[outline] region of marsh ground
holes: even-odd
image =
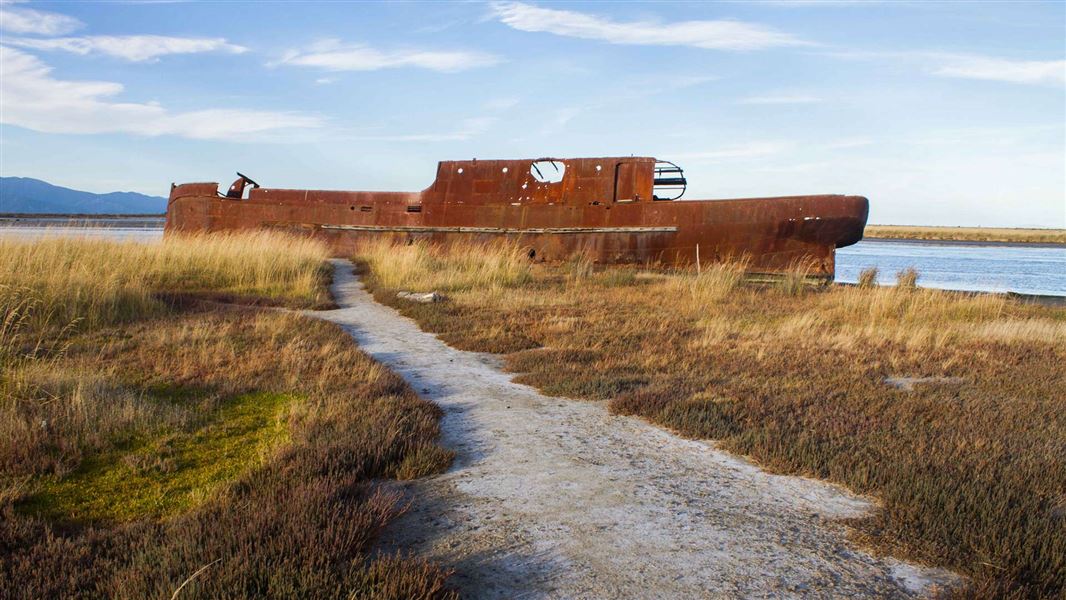
[[[452,455],[437,445],[439,410],[416,395],[401,379],[365,356],[340,328],[308,317],[257,309],[258,304],[297,308],[330,307],[325,249],[314,243],[269,234],[172,240],[154,245],[78,240],[0,241],[0,397],[0,598],[169,598],[180,589],[182,597],[448,597],[443,570],[415,557],[373,554],[378,532],[402,510],[401,498],[380,489],[379,479],[416,477],[445,469]]]
[[[318,314],[343,326],[355,336],[363,350],[405,378],[420,394],[443,408],[442,443],[458,452],[452,469],[439,476],[404,484],[414,507],[386,530],[384,543],[411,549],[456,571],[450,581],[468,598],[743,598],[793,595],[814,598],[903,598],[932,593],[936,586],[955,581],[950,574],[873,556],[848,541],[839,519],[865,516],[871,504],[834,486],[804,478],[772,475],[705,442],[686,440],[637,418],[610,414],[603,403],[552,397],[512,381],[494,356],[453,349],[391,309],[375,302],[350,275],[350,266],[338,265],[333,294],[343,308]]]
[[[718,440],[722,448],[751,457],[768,469],[832,481],[880,499],[882,509],[850,522],[857,542],[902,557],[958,570],[970,578],[970,585],[954,593],[961,597],[1043,597],[1060,595],[1066,582],[1066,373],[1066,310],[1017,304],[1004,297],[963,295],[909,287],[812,290],[788,280],[777,286],[744,285],[738,264],[708,268],[700,272],[659,273],[620,268],[601,270],[580,259],[557,268],[528,265],[520,248],[454,250],[446,256],[417,245],[402,248],[372,247],[362,254],[376,296],[460,349],[501,353],[518,380],[551,395],[607,401],[613,413],[638,416],[692,438]],[[422,305],[397,300],[396,290],[443,292],[446,302]],[[913,385],[893,385],[901,377]]]

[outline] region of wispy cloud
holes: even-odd
[[[763,105],[809,104],[822,102],[822,99],[816,96],[804,94],[778,94],[774,95],[751,96],[738,100],[738,104]]]
[[[514,107],[520,103],[521,99],[517,97],[510,96],[506,97],[500,97],[492,98],[484,102],[483,106],[486,110],[496,112],[504,111]]]
[[[931,72],[935,75],[959,78],[995,81],[1024,84],[1044,84],[1061,85],[1066,84],[1066,60],[1019,61],[972,55],[940,55],[940,65],[932,67]]]
[[[668,46],[683,46],[721,50],[753,50],[784,46],[812,45],[791,35],[762,25],[732,20],[699,20],[664,23],[649,21],[622,22],[582,12],[544,8],[521,2],[500,2],[491,5],[493,14],[499,21],[515,29],[530,32],[545,32],[563,36],[602,41],[614,44]]]
[[[0,2],[0,30],[18,34],[55,35],[62,35],[83,27],[83,23],[77,19],[63,14],[41,11],[24,7],[14,6],[14,2]]]
[[[480,52],[456,50],[427,50],[415,49],[381,50],[361,44],[345,44],[337,40],[324,40],[301,50],[290,50],[271,66],[281,64],[316,68],[329,71],[370,71],[390,68],[409,67],[422,68],[442,72],[455,72],[498,64],[503,60],[494,55]]]
[[[844,138],[831,141],[821,145],[821,148],[828,150],[850,149],[872,145],[876,142],[871,138],[860,137],[856,138]]]
[[[870,6],[882,4],[882,0],[761,0],[758,4],[795,8],[800,7],[837,7]],[[905,4],[905,1],[895,0],[894,4]]]
[[[1020,84],[1060,86],[1066,84],[1066,60],[1061,59],[1041,60],[1017,60],[973,54],[930,51],[832,51],[823,54],[837,58],[851,60],[892,61],[912,66],[935,76],[981,80]]]
[[[499,120],[495,117],[476,117],[462,120],[457,129],[450,131],[403,134],[387,135],[357,135],[350,139],[370,141],[401,142],[430,142],[463,141],[484,133]]]
[[[0,103],[4,107],[0,122],[42,132],[75,134],[126,133],[147,136],[171,135],[196,139],[253,140],[259,134],[321,127],[325,122],[316,116],[290,112],[218,108],[174,113],[157,103],[133,103],[114,100],[123,90],[123,85],[113,82],[60,80],[52,76],[50,67],[31,55],[13,48],[0,46],[0,69],[4,74],[4,82],[0,89]]]
[[[769,141],[758,141],[706,151],[675,153],[671,157],[692,162],[713,162],[726,160],[760,158],[779,154],[788,150],[794,146],[793,142],[773,140]]]
[[[164,55],[212,52],[243,53],[247,48],[227,42],[224,38],[192,38],[151,35],[128,35],[124,36],[95,36],[50,38],[44,39],[18,37],[4,39],[5,44],[44,51],[64,51],[82,55],[95,54],[103,54],[135,62],[153,61]]]

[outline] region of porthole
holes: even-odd
[[[530,173],[538,182],[545,183],[557,183],[563,180],[566,167],[565,163],[555,160],[545,159],[543,160],[535,161],[531,164]]]

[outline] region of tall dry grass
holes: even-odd
[[[329,299],[324,283],[328,280],[327,249],[317,241],[266,232],[169,237],[159,244],[64,238],[34,240],[0,239],[0,315],[21,314],[23,330],[54,332],[74,324],[82,330],[162,312],[158,293],[205,293],[255,297],[300,306],[313,306]]]
[[[690,299],[693,306],[698,309],[702,309],[720,301],[735,291],[743,281],[747,267],[747,262],[742,260],[715,263],[697,271],[682,271],[675,274],[670,280],[676,290]]]
[[[360,249],[358,258],[367,264],[374,273],[379,274],[383,286],[399,290],[448,292],[476,287],[483,288],[497,288],[515,286],[531,280],[531,264],[524,248],[519,244],[506,242],[486,244],[472,242],[449,245],[447,249],[421,242],[405,245],[400,245],[383,240],[369,243]]]
[[[377,298],[398,308],[447,342],[464,349],[505,353],[519,380],[554,395],[609,400],[612,411],[638,415],[688,436],[718,439],[724,447],[752,457],[773,470],[825,478],[881,498],[883,510],[853,523],[860,541],[903,556],[956,569],[971,577],[970,586],[956,592],[959,597],[1059,597],[1066,589],[1066,536],[1062,535],[1066,478],[1066,310],[1020,304],[1003,296],[966,294],[907,287],[831,287],[803,294],[799,279],[767,286],[745,285],[730,266],[706,273],[639,273],[610,277],[610,269],[578,278],[582,266],[534,266],[528,283],[490,289],[475,282],[450,292],[448,301],[424,306],[398,301],[390,290],[390,263],[379,261],[367,278]],[[448,260],[437,259],[432,277],[447,279]],[[909,392],[889,384],[900,377],[916,381]]]

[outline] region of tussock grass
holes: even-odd
[[[917,283],[919,278],[919,274],[915,268],[911,267],[897,272],[896,277],[896,287],[902,290],[913,290],[917,288]]]
[[[426,243],[399,245],[384,240],[365,244],[358,257],[373,271],[381,274],[383,286],[400,290],[425,291],[454,291],[472,287],[497,288],[519,285],[530,280],[531,268],[530,261],[523,247],[516,243],[503,243],[487,245],[474,243],[454,244],[445,249]]]
[[[699,271],[682,271],[676,274],[671,280],[677,291],[688,296],[691,300],[692,305],[700,309],[708,307],[720,301],[732,293],[742,283],[748,264],[744,261],[727,261],[713,264]]]
[[[811,274],[815,267],[808,261],[797,261],[792,264],[781,276],[777,283],[778,288],[785,294],[791,296],[797,296],[806,292],[815,283],[812,279]]]
[[[858,277],[858,286],[861,288],[872,288],[878,286],[878,269],[874,267],[870,267],[862,270]]]
[[[567,268],[534,265],[528,282],[494,290],[476,284],[451,290],[448,302],[418,306],[398,301],[388,286],[388,264],[379,262],[367,278],[377,298],[394,306],[449,343],[465,349],[508,353],[507,362],[521,381],[554,395],[608,400],[612,411],[640,416],[688,436],[718,439],[725,448],[754,458],[771,470],[820,477],[881,498],[883,509],[851,523],[860,542],[908,558],[956,569],[971,577],[967,587],[954,593],[959,597],[1058,597],[1066,590],[1066,534],[1063,505],[1066,468],[1066,310],[1020,304],[1001,296],[966,294],[907,287],[833,287],[795,295],[785,285],[745,286],[727,265],[722,272],[645,274],[615,278],[599,273],[576,282]],[[886,383],[895,376],[919,379],[910,392]],[[433,266],[437,271],[449,269],[445,259]]]
[[[870,238],[971,241],[983,241],[1029,243],[1049,243],[1066,244],[1066,229],[1029,229],[962,227],[903,226],[885,225],[866,225],[864,236]]]
[[[403,509],[398,496],[380,491],[375,479],[417,477],[444,469],[452,454],[437,445],[439,409],[417,397],[400,378],[364,355],[338,326],[299,316],[192,299],[236,299],[245,304],[317,305],[327,300],[323,249],[315,243],[280,235],[177,238],[155,246],[88,241],[48,240],[0,247],[5,295],[0,300],[0,514],[0,596],[16,598],[170,598],[180,586],[182,598],[324,597],[453,598],[444,585],[446,572],[415,557],[376,557],[371,550],[379,531]]]

